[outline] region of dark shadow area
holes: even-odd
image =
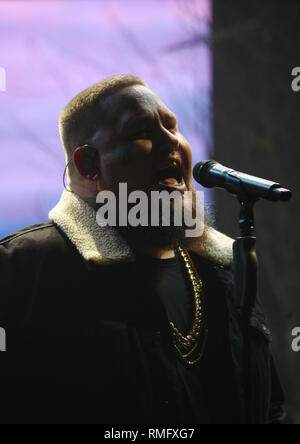
[[[293,199],[289,204],[261,201],[256,208],[256,221],[257,249],[260,261],[260,292],[274,337],[273,346],[275,357],[287,395],[287,407],[290,420],[300,424],[300,353],[292,352],[292,329],[300,326],[300,300],[299,245],[300,235],[298,223],[300,203],[300,173],[300,133],[299,116],[300,94],[292,90],[292,69],[300,65],[300,37],[299,28],[300,2],[291,0],[280,1],[268,0],[229,0],[225,1],[215,0],[213,40],[214,58],[214,158],[225,165],[254,175],[279,182],[293,191]],[[238,234],[238,220],[239,206],[235,199],[225,192],[219,190],[215,191],[216,204],[216,219],[218,228],[234,237]]]

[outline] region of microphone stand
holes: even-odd
[[[240,231],[240,237],[237,238],[233,245],[235,290],[235,294],[237,303],[237,307],[241,316],[241,320],[244,344],[243,345],[243,362],[244,386],[245,390],[244,394],[245,408],[243,412],[243,421],[246,424],[251,424],[251,419],[252,415],[251,408],[251,382],[250,321],[257,297],[258,275],[258,262],[255,249],[256,239],[254,235],[254,205],[260,199],[245,195],[237,196],[241,206],[239,223]]]

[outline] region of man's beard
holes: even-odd
[[[163,225],[162,206],[160,206],[158,226],[148,225],[150,226],[141,226],[133,227],[129,225],[125,227],[116,227],[124,238],[125,237],[129,244],[161,249],[176,249],[177,244],[186,249],[192,248],[192,246],[197,240],[199,243],[199,238],[191,237],[187,237],[186,231],[195,228],[185,224],[184,212],[188,211],[194,220],[197,214],[196,208],[197,202],[196,190],[192,190],[192,203],[189,207],[184,200],[179,208],[174,205],[174,201],[170,201],[170,223],[167,227]],[[175,212],[181,211],[182,223],[180,226],[175,225]],[[149,204],[148,213],[150,221],[151,219],[151,209]],[[151,202],[150,193],[148,201]],[[203,218],[203,211],[201,215]]]
[[[129,243],[134,243],[138,245],[142,245],[152,247],[163,249],[171,249],[175,248],[177,244],[179,244],[186,247],[190,238],[186,238],[185,234],[185,230],[183,226],[174,226],[152,226],[144,227],[146,226],[130,227],[117,227],[122,236],[126,238]]]

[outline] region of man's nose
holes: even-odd
[[[175,134],[171,131],[165,128],[161,130],[159,143],[160,149],[169,152],[171,152],[179,150],[179,146],[180,147],[178,134]]]

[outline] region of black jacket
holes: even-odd
[[[135,261],[120,240],[116,240],[108,229],[98,239],[99,227],[86,229],[94,217],[93,210],[74,196],[65,195],[58,207],[50,216],[55,221],[24,229],[0,241],[0,327],[5,328],[7,337],[7,353],[0,353],[0,423],[52,423],[120,423],[152,423],[154,410],[159,411],[163,422],[171,423],[174,418],[176,382],[173,378],[172,365],[177,358],[173,346],[166,313],[161,303],[152,298],[151,290],[145,283],[145,271],[137,272]],[[216,232],[218,243],[203,242],[203,251],[198,254],[191,252],[192,258],[205,284],[206,295],[217,294],[226,302],[227,312],[229,355],[233,376],[232,389],[235,394],[233,407],[239,412],[238,422],[264,423],[278,423],[283,415],[283,396],[270,351],[271,335],[260,306],[256,306],[251,321],[250,361],[251,369],[251,400],[247,407],[248,416],[245,420],[245,387],[243,363],[243,341],[240,318],[233,296],[232,274],[226,256],[222,255],[226,249],[223,237]],[[145,350],[152,347],[155,356],[161,356],[161,369],[156,369],[160,403],[154,404],[152,372]],[[222,368],[214,370],[216,379]]]
[[[146,291],[138,276],[132,276],[132,263],[124,264],[97,265],[83,259],[74,246],[54,223],[48,223],[22,230],[0,242],[0,312],[1,326],[7,330],[7,353],[1,353],[1,391],[2,423],[151,423],[151,387],[149,381],[149,371],[141,346],[139,328],[133,321],[132,312],[137,305],[139,292]],[[283,396],[269,350],[270,334],[261,311],[257,306],[252,318],[251,356],[252,394],[251,413],[253,423],[277,423],[282,415]],[[219,282],[218,292],[222,290],[228,306],[231,350],[240,407],[242,411],[244,391],[243,382],[242,338],[238,312],[235,308],[232,296],[232,280],[230,271],[193,255],[194,262],[207,270],[206,275],[211,282]],[[144,328],[149,340],[155,340],[156,330],[155,326],[151,329]],[[112,293],[122,295],[117,300]]]

